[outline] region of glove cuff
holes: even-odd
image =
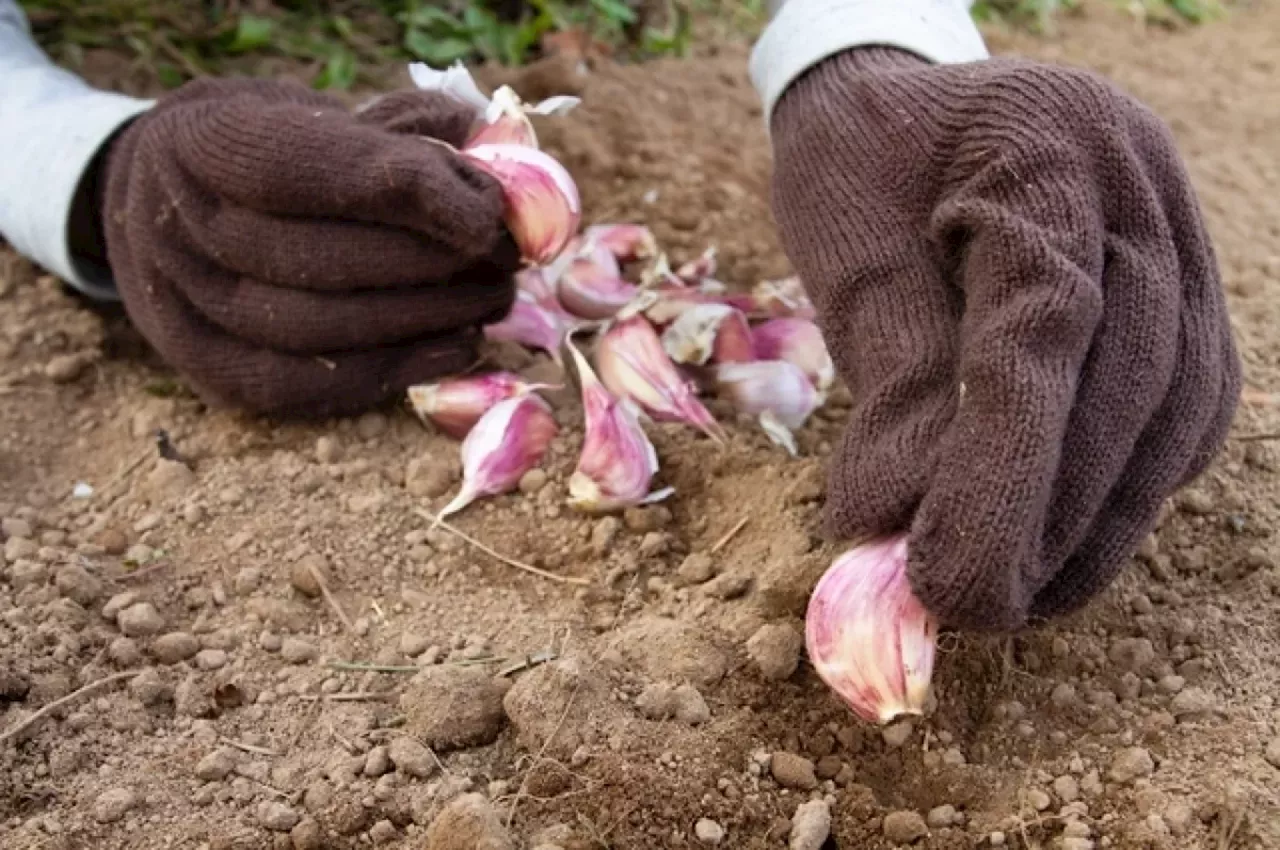
[[[786,0],[753,48],[749,68],[752,83],[763,102],[763,112],[767,128],[774,108],[787,87],[807,70],[832,55],[860,46],[885,46],[908,50],[935,64],[954,64],[988,59],[989,54],[964,0]]]

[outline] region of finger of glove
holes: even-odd
[[[775,115],[773,205],[784,245],[816,307],[818,322],[838,370],[855,402],[841,443],[830,465],[825,523],[828,534],[843,538],[905,529],[927,485],[930,446],[954,409],[953,356],[959,313],[958,292],[944,283],[934,245],[926,241],[927,223],[891,200],[902,196],[892,168],[873,167],[843,121],[833,121],[825,109],[811,108],[819,98],[846,85],[823,65],[787,94]]]
[[[156,224],[158,231],[195,254],[215,259],[218,267],[275,287],[340,292],[361,289],[421,287],[424,282],[445,282],[476,261],[442,242],[423,238],[419,233],[395,226],[337,219],[288,217],[265,213],[246,207],[221,203],[217,198],[201,193],[186,192],[187,200]],[[497,279],[513,274],[519,267],[519,256],[509,238],[500,237],[484,260],[504,271]],[[185,175],[176,165],[170,170],[162,163],[155,167],[165,188],[175,195],[184,191]],[[163,195],[152,193],[158,204]]]
[[[149,122],[139,153],[157,162],[171,154],[204,191],[232,204],[275,215],[314,218],[335,218],[401,227],[416,232],[470,261],[485,255],[501,237],[503,206],[501,187],[494,179],[441,145],[426,140],[402,136],[357,123],[344,112],[320,110],[289,104],[270,104],[246,96],[171,110]]]
[[[462,271],[448,284],[429,283],[412,288],[351,290],[336,292],[288,288],[264,283],[220,267],[199,256],[181,251],[162,251],[155,256],[156,270],[168,280],[182,282],[178,289],[192,308],[228,335],[268,349],[297,354],[324,355],[335,352],[377,348],[485,323],[505,314],[514,300],[515,286],[511,272],[484,263]]]
[[[474,363],[480,335],[473,329],[404,341],[400,344],[313,356],[276,351],[227,334],[184,300],[169,281],[153,278],[141,287],[131,280],[120,291],[132,321],[164,360],[184,375],[203,396],[219,404],[243,408],[257,413],[293,417],[323,418],[358,413],[397,394],[414,383],[458,373]]]
[[[357,112],[357,121],[392,133],[433,137],[460,148],[466,141],[478,117],[475,108],[440,92],[416,91],[402,91],[384,95]]]
[[[1081,181],[1081,154],[1066,142],[1048,141],[1038,149],[997,151],[940,213],[944,228],[971,234],[960,273],[966,297],[958,357],[959,409],[937,445],[933,478],[911,529],[909,575],[919,599],[946,622],[974,630],[1016,628],[1024,623],[1032,599],[1028,589],[1041,583],[1040,544],[1079,375],[1102,314],[1103,231],[1093,184]]]

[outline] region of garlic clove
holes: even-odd
[[[657,421],[683,421],[701,430],[717,443],[723,442],[722,429],[697,398],[691,383],[684,378],[669,357],[652,325],[640,313],[630,315],[624,309],[602,334],[597,344],[596,364],[604,384],[615,394],[631,400]]]
[[[419,89],[444,93],[476,110],[478,125],[464,146],[468,148],[486,144],[515,144],[538,148],[538,142],[528,114],[551,115],[565,114],[580,104],[580,98],[569,96],[556,96],[532,105],[526,104],[513,89],[505,85],[498,88],[491,97],[486,97],[480,90],[468,69],[459,61],[445,70],[436,70],[423,63],[411,63],[408,68],[411,79]]]
[[[805,628],[807,653],[819,675],[858,716],[869,722],[886,724],[903,715],[921,715],[927,700],[933,671],[938,624],[913,594],[907,575],[908,548],[905,535],[862,544],[839,557],[819,580],[808,603]]]
[[[567,333],[576,326],[574,318],[557,306],[549,306],[538,301],[528,290],[517,289],[515,301],[510,312],[502,321],[483,327],[483,335],[489,341],[509,341],[547,352],[558,365],[562,363],[561,345]]]
[[[830,389],[835,377],[834,365],[819,328],[811,320],[792,317],[784,317],[765,321],[752,329],[753,352],[756,359],[765,360],[785,360],[801,368],[818,389],[824,392]]]
[[[461,439],[467,435],[484,413],[500,401],[540,389],[551,389],[554,385],[529,383],[514,373],[502,371],[472,377],[452,378],[436,383],[411,386],[407,392],[412,409],[422,420],[431,422],[451,436]]]
[[[793,317],[811,319],[816,318],[816,311],[813,304],[804,290],[801,280],[797,275],[783,279],[759,282],[752,290],[754,309],[748,312],[760,315],[775,317]]]
[[[540,463],[550,442],[559,431],[548,403],[535,393],[525,393],[497,402],[481,416],[462,443],[463,483],[458,493],[437,516],[441,519],[461,510],[479,498],[506,493],[515,488],[522,476]]]
[[[612,512],[636,505],[652,503],[666,498],[674,492],[673,487],[650,492],[651,479],[659,468],[656,451],[642,428],[637,410],[630,400],[618,398],[603,385],[583,355],[569,341],[567,345],[574,363],[581,388],[585,418],[585,436],[578,464],[569,481],[569,504],[577,510],[594,514]]]
[[[615,258],[606,251],[603,258],[599,256],[600,251],[588,251],[585,255],[573,260],[559,278],[557,289],[560,301],[568,311],[582,318],[596,320],[610,318],[634,299],[639,290],[635,285],[621,279]]]
[[[717,249],[714,245],[705,250],[703,254],[679,267],[674,274],[679,278],[689,284],[696,285],[713,276],[717,268]]]
[[[754,358],[752,335],[745,315],[732,307],[721,304],[700,304],[685,310],[665,329],[661,337],[664,348],[674,362],[683,364],[704,365],[708,362],[748,362]]]
[[[793,455],[797,454],[792,432],[803,426],[813,411],[825,401],[825,395],[817,390],[799,367],[786,361],[773,360],[721,364],[715,368],[715,380],[718,386],[731,400],[735,408],[741,412],[759,417],[761,426],[769,437]]]
[[[576,184],[560,163],[539,149],[516,144],[485,144],[463,150],[461,154],[495,177],[503,187],[506,210],[506,222],[525,260],[536,265],[548,263],[563,250],[577,231],[581,215],[581,202]]]
[[[529,267],[517,272],[515,276],[517,289],[528,293],[538,305],[554,312],[559,303],[554,283],[544,267]]]
[[[585,239],[605,247],[619,260],[625,261],[655,258],[659,253],[655,238],[647,226],[632,224],[604,224],[589,226],[584,233]]]

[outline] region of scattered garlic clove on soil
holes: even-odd
[[[483,414],[462,443],[463,482],[459,492],[437,516],[441,519],[463,509],[478,498],[501,494],[516,488],[521,477],[540,463],[550,442],[559,431],[548,402],[535,393],[526,393],[500,401]]]
[[[687,283],[693,285],[697,285],[714,275],[717,268],[717,249],[714,245],[705,250],[702,255],[680,266],[675,272],[676,276]]]
[[[737,410],[757,417],[762,427],[772,440],[783,447],[793,456],[798,453],[792,432],[803,426],[810,416],[825,400],[824,394],[816,389],[802,370],[794,364],[780,360],[741,363],[725,363],[716,367],[715,378],[717,385],[731,400]]]
[[[591,226],[585,229],[584,238],[588,241],[603,246],[619,260],[625,261],[655,258],[659,253],[655,239],[649,228],[643,225],[629,224],[603,224]]]
[[[542,307],[552,309],[559,306],[555,285],[549,276],[546,269],[542,267],[530,267],[520,270],[515,276],[517,289],[527,292]]]
[[[822,679],[864,720],[884,725],[900,716],[922,714],[928,696],[935,656],[937,623],[912,593],[907,574],[907,537],[897,536],[857,546],[839,557],[818,582],[809,601],[806,618],[806,644],[809,658]]]
[[[684,364],[703,365],[710,361],[719,363],[752,361],[754,348],[751,330],[744,314],[734,308],[721,304],[701,304],[684,311],[665,329],[661,337],[664,348],[674,362]]]
[[[507,224],[525,260],[536,265],[548,263],[562,251],[577,232],[581,215],[581,203],[578,190],[570,175],[558,161],[538,149],[514,144],[487,144],[463,150],[461,154],[495,177],[503,187]]]
[[[596,361],[600,376],[607,387],[618,396],[630,399],[656,420],[685,422],[701,430],[717,443],[723,443],[722,428],[697,398],[691,383],[684,378],[668,356],[656,332],[643,315],[631,312],[630,306],[603,332],[597,344]]]
[[[604,386],[583,355],[569,341],[567,345],[576,368],[585,414],[585,436],[578,464],[569,481],[569,503],[573,508],[588,513],[608,513],[636,505],[653,503],[669,497],[675,490],[669,487],[655,492],[650,492],[650,484],[659,467],[656,451],[642,428],[637,410],[629,399],[617,397]]]
[[[560,301],[569,312],[586,319],[599,320],[612,317],[623,307],[632,301],[639,291],[638,287],[622,279],[615,259],[609,252],[602,251],[591,251],[573,260],[559,277],[557,288]]]
[[[818,326],[806,318],[784,317],[765,321],[752,329],[753,351],[755,358],[762,360],[785,360],[801,368],[818,389],[824,392],[830,389],[835,377],[834,366]]]
[[[793,317],[811,319],[816,318],[816,311],[803,287],[801,279],[796,275],[784,279],[760,282],[752,289],[752,299],[754,303],[754,313],[775,317]]]
[[[549,388],[553,385],[531,383],[510,372],[502,371],[477,376],[449,379],[437,383],[414,385],[407,390],[408,398],[415,413],[425,421],[429,420],[450,436],[461,439],[468,434],[484,413],[500,401],[533,391]]]
[[[512,309],[502,321],[483,327],[484,338],[491,341],[510,341],[547,352],[558,365],[562,363],[561,344],[567,334],[575,325],[575,319],[560,308],[539,303],[528,290],[518,289]]]

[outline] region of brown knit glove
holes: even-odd
[[[443,95],[413,92],[390,95],[354,116],[335,99],[295,84],[250,80],[201,80],[187,84],[131,125],[110,151],[103,209],[109,262],[129,317],[158,352],[210,400],[274,414],[324,417],[359,411],[418,381],[463,369],[474,361],[480,325],[500,319],[513,303],[518,251],[502,223],[503,201],[496,181],[423,135],[461,145],[473,114]]]
[[[824,335],[855,402],[830,473],[827,524],[840,537],[910,530],[910,582],[923,603],[951,626],[1002,631],[1076,608],[1106,586],[1154,523],[1162,500],[1205,469],[1225,440],[1242,381],[1213,251],[1170,132],[1150,111],[1090,73],[1016,60],[935,66],[887,47],[840,53],[811,70],[788,89],[773,115],[775,209],[787,251],[815,301]]]

